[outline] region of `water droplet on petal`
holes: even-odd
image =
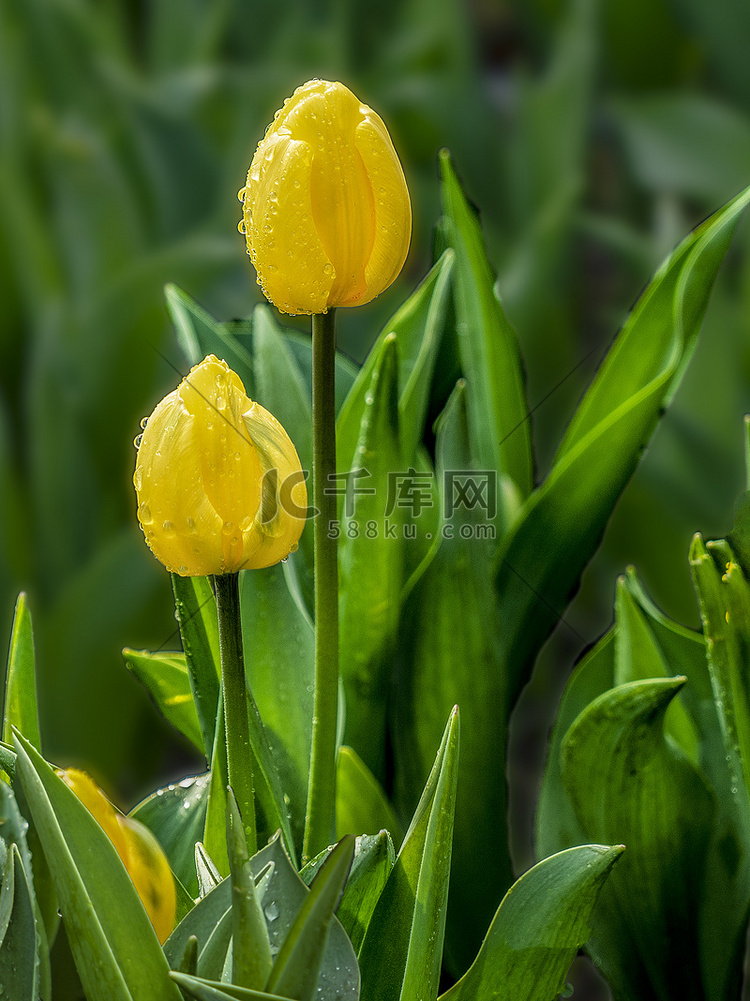
[[[143,434],[139,433],[133,440],[133,444],[136,449],[139,449],[142,442]]]
[[[239,221],[237,228],[240,234],[245,235],[246,233],[246,224],[244,218]]]
[[[143,430],[147,427],[148,419],[150,418],[146,417],[143,417],[140,422],[140,426]]]
[[[237,193],[237,197],[240,202],[243,202],[246,196],[247,192],[247,187],[243,186]]]
[[[165,520],[162,524],[162,529],[166,537],[170,538],[174,537],[175,533],[175,527],[173,523],[169,520]]]
[[[142,484],[142,470],[140,466],[137,466],[133,477],[133,481],[136,491],[140,491]]]
[[[149,525],[153,522],[153,517],[149,506],[147,502],[143,502],[140,506],[139,511],[139,519],[143,525]]]

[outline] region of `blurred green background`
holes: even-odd
[[[131,479],[139,421],[179,379],[171,365],[183,367],[163,308],[163,285],[174,281],[222,320],[247,314],[261,296],[236,228],[240,215],[236,197],[258,140],[285,96],[311,76],[342,80],[385,118],[404,163],[416,210],[412,252],[398,284],[368,308],[341,312],[340,344],[360,360],[388,315],[422,277],[431,259],[431,229],[439,215],[436,151],[448,145],[483,222],[502,297],[525,351],[541,479],[578,398],[639,291],[665,254],[698,221],[750,182],[750,7],[731,0],[623,0],[382,0],[88,0],[5,0],[0,9],[0,648],[6,649],[15,595],[27,589],[36,626],[46,756],[63,764],[83,764],[125,805],[186,770],[187,755],[121,662],[120,647],[177,647],[168,575],[151,557],[137,528]],[[520,707],[513,736],[512,807],[518,865],[529,864],[532,800],[555,697],[578,652],[610,623],[615,575],[634,562],[657,602],[673,617],[698,624],[685,554],[693,531],[723,536],[744,481],[742,416],[750,407],[750,228],[743,226],[717,285],[693,366],[627,493],[579,594],[544,653]]]

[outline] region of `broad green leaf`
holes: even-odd
[[[242,987],[257,989],[265,987],[272,968],[272,958],[267,928],[249,861],[248,848],[241,817],[234,794],[230,790],[227,797],[227,838],[232,894],[231,912],[232,916],[232,983]]]
[[[615,632],[615,662],[614,685],[618,686],[628,682],[668,676],[675,674],[665,661],[647,618],[640,608],[624,576],[617,581],[615,604],[616,627]],[[698,762],[698,738],[695,728],[678,696],[669,704],[665,717],[665,730],[682,748],[694,762]]]
[[[200,1001],[288,1001],[288,999],[262,991],[258,991],[235,986],[230,984],[202,979],[176,972],[172,972],[171,976],[178,985],[192,997]]]
[[[583,711],[566,735],[562,747],[563,778],[586,838],[627,844],[627,853],[602,891],[593,923],[590,951],[617,996],[651,999],[698,999],[704,997],[699,958],[699,932],[694,916],[700,906],[706,872],[706,857],[714,811],[714,799],[695,767],[677,746],[664,738],[665,710],[684,683],[684,677],[627,683],[598,697]]]
[[[174,873],[193,899],[198,896],[198,885],[194,859],[195,844],[203,839],[208,794],[209,774],[186,777],[177,783],[158,790],[142,801],[130,812],[130,816],[147,826],[154,834],[167,856]]]
[[[673,396],[692,353],[711,289],[739,216],[750,197],[748,189],[701,225],[677,248],[653,278],[622,329],[570,423],[547,479],[529,498],[502,545],[497,562],[497,582],[507,654],[506,670],[512,706],[528,676],[534,657],[561,616],[585,566],[597,548],[617,499],[631,476],[663,412]]]
[[[302,845],[310,754],[313,705],[314,657],[314,637],[312,625],[290,592],[283,568],[281,564],[259,571],[248,571],[240,575],[240,598],[243,626],[243,643],[246,677],[261,716],[273,758],[289,808],[291,825],[297,848]]]
[[[350,939],[355,952],[359,952],[375,908],[395,862],[395,852],[392,840],[388,831],[383,831],[373,836],[357,836],[353,863],[337,913],[337,917]]]
[[[327,995],[317,987],[324,958],[324,951],[335,910],[339,902],[352,862],[355,848],[354,837],[350,835],[342,839],[328,857],[313,881],[310,891],[287,934],[274,962],[266,987],[268,991],[299,1001],[309,1001],[318,996],[324,999]],[[349,974],[346,995],[356,1001],[359,995],[359,970],[352,950],[349,960]]]
[[[434,765],[390,875],[373,913],[359,954],[362,977],[362,1001],[407,1001],[418,996],[429,1001],[437,996],[442,957],[453,838],[453,824],[458,766],[459,726],[458,709],[454,708],[448,721]]]
[[[441,997],[441,1001],[516,1001],[550,1001],[563,992],[566,974],[578,950],[590,936],[590,918],[600,889],[624,849],[592,845],[584,845],[559,853],[538,863],[512,886],[500,905],[476,959],[465,975]]]
[[[216,603],[209,577],[182,577],[172,573],[172,585],[175,598],[175,610],[180,632],[195,708],[203,738],[203,748],[209,762],[212,754],[219,695],[219,681],[221,674]]]
[[[399,437],[398,394],[398,352],[396,334],[387,335],[373,369],[356,449],[346,481],[338,553],[339,575],[339,662],[346,698],[345,738],[376,775],[383,775],[385,759],[386,691],[389,681],[399,619],[401,593],[405,581],[404,556],[403,510],[392,493],[404,464]]]
[[[312,427],[311,388],[269,307],[259,306],[253,314],[253,355],[256,379],[256,400],[278,419],[291,439],[298,454],[303,471],[312,471]],[[299,542],[299,549],[290,555],[307,607],[313,606],[313,520],[308,517]],[[308,492],[312,492],[312,479],[307,480]]]
[[[171,968],[178,968],[189,946],[189,940],[194,935],[198,941],[198,954],[204,949],[212,933],[227,914],[229,918],[229,926],[226,943],[231,939],[231,881],[227,878],[217,885],[214,889],[199,900],[194,907],[180,922],[164,944],[164,953]]]
[[[254,393],[253,365],[251,356],[239,342],[228,334],[224,327],[180,289],[170,284],[165,287],[165,296],[168,310],[176,331],[178,342],[190,366],[197,365],[207,354],[213,354],[227,362],[240,378],[245,386],[246,393],[252,398]]]
[[[228,876],[229,870],[226,835],[226,822],[228,775],[227,756],[223,702],[220,692],[208,790],[203,841],[207,851],[222,876]]]
[[[466,724],[462,738],[455,822],[456,831],[448,912],[446,955],[453,975],[463,974],[475,956],[496,909],[513,878],[505,833],[507,829],[506,755],[508,708],[504,614],[493,587],[494,525],[489,514],[479,503],[473,508],[456,500],[456,483],[464,485],[468,494],[482,487],[488,503],[495,480],[477,469],[469,443],[468,402],[472,387],[460,381],[437,425],[436,462],[442,514],[440,547],[406,602],[402,619],[410,624],[399,643],[399,669],[394,701],[395,796],[399,815],[408,815],[415,806],[428,775],[445,720],[453,705],[458,704]]]
[[[13,726],[28,739],[36,749],[41,750],[41,739],[39,727],[34,642],[31,618],[25,594],[21,592],[17,601],[12,629],[5,685],[2,739],[9,744],[12,740]]]
[[[262,904],[267,923],[272,954],[278,956],[299,914],[309,899],[309,891],[291,862],[278,835],[250,861],[256,878],[271,861],[275,864],[262,899]],[[317,979],[317,996],[323,1001],[329,998],[351,999],[356,1001],[359,976],[355,957],[350,941],[337,919],[333,917],[330,922],[328,934],[323,951],[319,975]]]
[[[495,292],[495,275],[487,257],[480,225],[475,211],[466,200],[448,152],[443,150],[440,155],[441,195],[448,239],[456,255],[454,279],[457,329],[462,370],[471,388],[469,400],[469,426],[479,468],[496,470],[500,477],[507,477],[522,500],[530,494],[534,481],[533,455],[523,366],[516,335]]]
[[[586,835],[573,807],[569,794],[563,783],[561,750],[563,741],[572,725],[588,705],[614,685],[615,646],[613,630],[609,630],[583,658],[569,679],[559,704],[549,743],[546,763],[535,816],[535,848],[537,856],[545,858],[586,842]]]
[[[354,750],[346,745],[339,748],[337,763],[336,792],[336,836],[338,840],[346,834],[365,834],[374,835],[383,830],[387,830],[396,844],[400,846],[403,836],[401,825],[380,784]]]
[[[13,1001],[37,1001],[40,995],[39,947],[40,943],[36,925],[34,902],[30,879],[23,864],[18,847],[13,843],[6,857],[0,890],[0,984]]]
[[[453,268],[452,251],[447,251],[442,256],[416,290],[385,325],[372,347],[341,408],[337,421],[337,461],[340,472],[348,472],[356,463],[356,448],[367,407],[366,398],[370,390],[374,372],[379,361],[385,340],[393,332],[398,340],[398,392],[403,455],[410,461],[423,434],[428,402],[428,396],[449,304],[450,280]]]
[[[185,653],[152,653],[124,648],[123,655],[126,665],[131,672],[145,687],[168,722],[192,743],[199,752],[205,753],[204,739],[196,710]]]
[[[168,976],[169,970],[156,935],[129,877],[112,844],[85,806],[23,737],[15,736],[18,774],[53,878],[76,966],[89,1001],[179,1001],[179,992]]]

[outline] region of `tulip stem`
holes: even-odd
[[[335,408],[335,310],[312,316],[312,391],[314,504],[318,512],[314,521],[315,677],[312,745],[303,851],[303,859],[310,859],[331,843],[334,833],[338,704],[338,572],[336,539],[332,528],[337,516],[337,500],[334,488],[336,467]]]
[[[234,793],[241,815],[250,857],[257,851],[253,770],[253,758],[250,739],[240,613],[238,572],[213,576],[218,617],[224,715],[227,751],[228,782]]]

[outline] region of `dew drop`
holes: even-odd
[[[142,442],[143,434],[139,433],[133,440],[133,444],[136,449],[139,449]]]
[[[133,481],[136,491],[140,491],[142,484],[142,468],[139,466],[137,466],[133,477]]]
[[[143,417],[140,422],[140,425],[141,429],[145,429],[147,426],[149,418],[147,417]]]
[[[279,915],[279,909],[278,904],[274,901],[272,901],[264,907],[264,913],[268,921],[271,922],[275,921]]]
[[[191,517],[187,517],[186,522],[187,528],[189,532],[194,533],[196,532],[196,525],[195,520]]]
[[[153,517],[149,506],[147,502],[143,502],[140,507],[139,514],[139,519],[143,525],[150,525],[153,521]]]
[[[237,228],[240,234],[246,235],[246,224],[244,218],[239,221]]]
[[[247,187],[243,186],[237,193],[237,197],[240,202],[243,202],[246,196],[247,192]]]
[[[324,265],[323,272],[328,275],[332,274],[333,272],[333,268],[331,264],[327,263],[328,264]]]
[[[566,982],[563,988],[560,992],[560,998],[567,999],[572,997],[574,993],[574,989],[572,984]]]
[[[166,537],[170,538],[174,537],[175,533],[175,527],[173,523],[169,520],[165,520],[162,524],[162,529]]]
[[[219,394],[216,398],[216,407],[219,411],[223,411],[226,407],[226,401],[224,397]]]

